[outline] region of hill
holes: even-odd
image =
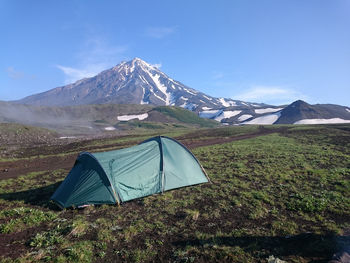
[[[213,127],[219,125],[215,121],[202,119],[192,112],[183,108],[173,107],[164,108],[148,105],[125,105],[111,104],[89,105],[65,106],[43,106],[27,105],[5,102],[0,102],[0,122],[19,123],[37,126],[55,130],[62,134],[94,134],[102,132],[116,132],[138,128],[151,129],[156,128],[160,129],[174,127]]]

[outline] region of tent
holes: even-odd
[[[63,208],[70,207],[75,207],[93,204],[119,204],[123,202],[181,187],[208,182],[209,179],[203,168],[193,154],[184,146],[177,141],[171,138],[163,136],[158,136],[149,139],[135,146],[128,148],[106,152],[94,153],[83,152],[79,154],[73,167],[65,179],[50,198]]]

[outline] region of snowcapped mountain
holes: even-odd
[[[285,106],[254,107],[250,106],[242,107],[233,107],[224,109],[203,111],[199,112],[199,116],[202,117],[212,119],[229,124],[255,124],[259,125],[270,124],[320,124],[343,123],[350,123],[350,108],[338,105],[330,104],[319,104],[311,105],[301,100],[297,100],[289,105]]]
[[[157,68],[144,61],[139,58],[135,58],[127,62],[123,62],[112,68],[104,71],[93,77],[83,79],[71,84],[62,87],[58,87],[42,93],[32,95],[18,101],[17,103],[37,105],[66,106],[88,104],[105,104],[109,103],[122,104],[136,104],[167,105],[182,107],[194,111],[194,110],[218,108],[244,105],[248,104],[240,101],[222,98],[215,98],[193,89],[186,86],[180,82],[171,78]]]

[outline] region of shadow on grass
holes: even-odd
[[[50,201],[50,198],[55,191],[61,183],[62,181],[53,184],[33,189],[31,189],[24,191],[0,194],[0,199],[6,200],[9,201],[24,201],[24,203],[36,206],[39,206],[55,210],[60,210],[60,208]]]
[[[220,236],[208,239],[198,239],[182,240],[173,242],[173,245],[184,248],[187,246],[200,246],[204,247],[211,246],[238,246],[246,252],[255,254],[257,251],[264,258],[268,257],[270,254],[278,257],[289,256],[299,256],[307,258],[318,258],[309,262],[317,263],[328,262],[336,252],[342,251],[350,246],[350,236],[338,236],[333,234],[325,235],[320,235],[308,233],[298,235],[289,237],[283,237],[277,236],[273,237],[255,236],[231,237],[220,237]]]

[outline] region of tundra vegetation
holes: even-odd
[[[252,126],[203,129],[159,129],[129,136],[81,141],[68,141],[62,144],[42,144],[36,147],[16,147],[15,157],[2,154],[0,162],[0,252],[1,262],[213,262],[265,262],[271,254],[288,262],[327,262],[333,254],[350,244],[350,125],[282,126]],[[79,151],[103,151],[131,146],[152,135],[162,134],[174,137],[191,149],[206,170],[212,182],[174,190],[125,203],[120,206],[104,205],[79,209],[61,210],[48,199],[68,173]],[[2,150],[11,146],[1,145]]]

